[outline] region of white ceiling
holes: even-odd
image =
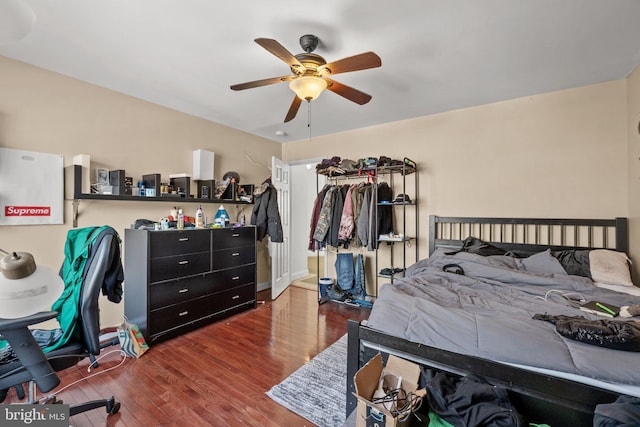
[[[624,78],[640,63],[640,0],[327,0],[323,1],[257,0],[229,1],[191,0],[0,0],[0,3],[24,3],[31,6],[37,18],[30,33],[20,40],[0,45],[0,54],[34,65],[276,141],[286,142],[416,117],[513,98]],[[329,62],[367,51],[374,51],[382,58],[382,67],[337,75],[332,78],[374,96],[368,104],[360,106],[328,91],[310,105],[310,114],[305,102],[293,122],[282,123],[294,96],[286,82],[237,92],[229,89],[232,84],[290,74],[289,66],[252,41],[259,37],[276,39],[293,54],[301,53],[298,37],[310,33],[320,37],[320,46],[315,50]]]

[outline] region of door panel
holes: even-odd
[[[269,249],[272,260],[272,278],[271,282],[272,296],[273,300],[288,287],[291,281],[290,260],[290,166],[276,157],[272,157],[272,182],[277,191],[277,201],[283,229],[283,243],[269,243]]]

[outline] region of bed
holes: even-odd
[[[628,228],[626,218],[594,219],[467,218],[431,216],[429,228],[429,257],[407,268],[406,277],[382,286],[368,321],[348,321],[347,388],[347,416],[356,408],[353,380],[354,373],[377,353],[398,355],[427,367],[457,375],[478,375],[488,382],[507,389],[511,400],[518,410],[532,421],[558,425],[591,425],[596,404],[614,402],[620,395],[640,397],[640,353],[599,347],[560,336],[551,323],[531,318],[535,314],[582,316],[596,320],[601,317],[576,309],[577,300],[600,300],[619,306],[640,304],[640,289],[631,284],[627,265],[627,277],[620,279],[617,271],[595,271],[602,264],[592,258],[593,278],[580,261],[590,254],[622,255],[628,253]],[[487,256],[460,249],[469,242],[469,236],[506,255]],[[555,270],[559,264],[571,274]]]

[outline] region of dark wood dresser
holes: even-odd
[[[154,231],[126,229],[124,243],[125,272],[124,295],[124,312],[129,321],[138,325],[149,345],[173,337],[211,322],[251,308],[256,308],[256,234],[254,226],[235,228],[170,230]]]

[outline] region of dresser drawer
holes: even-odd
[[[243,285],[255,283],[255,264],[252,264],[241,267],[233,268],[217,271],[212,274],[213,278],[214,287],[216,291],[221,291],[238,287]]]
[[[210,251],[210,230],[169,230],[165,231],[158,231],[150,232],[150,257],[153,258],[163,257],[189,253],[206,252]]]
[[[150,311],[149,319],[150,335],[152,336],[194,321],[212,314],[209,304],[206,297],[197,299],[155,310]]]
[[[192,253],[168,257],[158,258],[152,258],[150,261],[150,282],[155,282],[204,273],[210,271],[210,252],[204,252],[202,253]]]
[[[213,250],[232,248],[236,248],[255,245],[255,227],[238,227],[236,228],[229,228],[215,229],[212,234],[213,241],[212,246]]]
[[[241,265],[255,263],[255,246],[248,247],[244,247],[222,250],[213,251],[211,254],[212,266],[212,270],[216,270],[239,266]]]
[[[209,274],[198,276],[159,283],[151,285],[149,291],[149,308],[152,310],[186,301],[206,295],[212,292],[213,286],[213,275]]]
[[[256,297],[256,288],[255,284],[250,284],[212,295],[206,298],[211,301],[211,305],[213,311],[220,312],[237,306],[255,301]]]

